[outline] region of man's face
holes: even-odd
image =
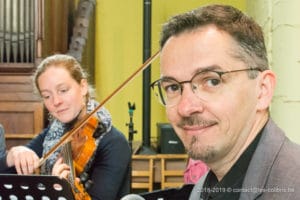
[[[230,159],[238,154],[244,146],[250,134],[255,119],[258,91],[258,82],[259,76],[255,79],[249,79],[246,70],[241,72],[222,74],[222,87],[217,94],[209,94],[202,98],[201,95],[196,96],[192,90],[190,83],[183,84],[183,89],[181,97],[179,101],[176,105],[166,107],[167,116],[174,129],[183,142],[190,156],[196,159],[200,159],[208,163],[223,159]],[[181,33],[180,35],[171,37],[166,43],[161,52],[161,75],[164,77],[171,77],[180,82],[190,80],[197,72],[213,67],[215,71],[227,71],[243,69],[247,68],[246,64],[234,57],[232,52],[237,51],[237,45],[230,35],[217,29],[213,26],[206,26],[194,31]]]

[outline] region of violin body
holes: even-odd
[[[93,135],[97,128],[99,122],[97,118],[93,117],[91,117],[83,128],[79,131],[73,135],[71,143],[72,149],[72,155],[74,163],[75,170],[77,175],[81,174],[84,170],[84,168],[87,164],[96,150],[96,144],[95,139],[97,139],[93,137]]]
[[[75,200],[91,200],[91,198],[86,191],[85,185],[81,181],[77,181],[75,177],[79,176],[80,174],[84,172],[85,167],[90,160],[94,153],[96,149],[96,142],[93,136],[98,126],[98,119],[93,117],[78,131],[72,135],[72,139],[68,142],[62,146],[62,155],[65,163],[69,165],[71,170],[69,175],[68,180],[72,187]]]
[[[100,135],[106,131],[105,126],[101,123],[99,121],[96,117],[90,117],[83,127],[73,134],[70,142],[66,143],[63,147],[63,153],[64,161],[70,166],[71,170],[71,175],[69,182],[72,184],[74,196],[76,200],[90,200],[91,198],[86,191],[87,188],[91,186],[92,182],[88,180],[88,176],[86,167],[90,164],[93,159],[97,147],[96,140]],[[75,181],[75,177],[80,177],[80,181]]]
[[[73,193],[75,200],[91,200],[91,198],[87,192],[86,192],[85,188],[82,183],[75,178],[76,176],[74,165],[74,161],[72,159],[72,153],[71,142],[69,142],[62,146],[62,155],[65,163],[69,165],[70,167],[70,174],[67,179],[70,184],[72,188]]]

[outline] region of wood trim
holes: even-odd
[[[0,72],[3,73],[28,73],[33,72],[33,71],[35,68],[35,64],[33,63],[0,63]]]
[[[8,139],[31,139],[35,137],[37,135],[35,134],[11,134],[7,133],[9,134],[5,134],[5,138]]]

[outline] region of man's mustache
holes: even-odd
[[[178,124],[177,125],[178,127],[183,128],[185,126],[210,126],[218,123],[216,122],[218,121],[213,120],[209,120],[199,116],[200,115],[192,115],[188,117],[182,117]]]

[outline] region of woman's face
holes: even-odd
[[[85,106],[86,96],[88,89],[87,81],[84,79],[81,80],[80,84],[74,80],[71,76],[69,72],[66,68],[60,65],[54,65],[47,68],[46,71],[41,74],[38,79],[38,84],[40,93],[43,99],[44,104],[48,110],[51,115],[56,118],[63,123],[67,123],[71,121],[76,118],[81,111]]]

